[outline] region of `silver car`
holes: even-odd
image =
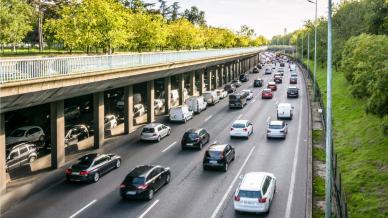
[[[171,128],[163,124],[157,123],[152,123],[145,125],[141,133],[141,140],[150,141],[157,141],[159,142],[162,138],[167,136],[170,135],[171,131]]]
[[[267,130],[267,138],[281,138],[285,139],[287,134],[288,128],[287,129],[288,125],[283,121],[271,121],[268,123]]]

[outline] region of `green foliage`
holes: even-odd
[[[205,12],[204,11],[200,11],[196,6],[192,6],[189,11],[189,9],[187,9],[185,10],[183,16],[185,18],[193,24],[196,25],[206,25],[205,14]]]
[[[181,18],[170,23],[168,27],[169,29],[169,33],[167,37],[167,44],[174,48],[175,49],[180,50],[186,48],[198,47],[199,40],[195,38],[199,30],[195,28],[193,24],[186,20]]]
[[[325,162],[325,153],[324,149],[317,147],[313,147],[313,155],[314,159],[324,162]]]

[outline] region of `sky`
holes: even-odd
[[[302,27],[305,21],[310,19],[313,20],[315,15],[315,4],[310,3],[306,0],[166,0],[170,6],[174,1],[178,1],[181,7],[181,11],[192,6],[196,6],[201,10],[205,11],[205,15],[208,25],[219,27],[223,27],[231,29],[235,31],[240,29],[240,26],[247,25],[254,29],[257,35],[264,35],[267,39],[271,39],[273,35],[283,34],[286,27],[287,29],[287,33],[291,32]],[[323,16],[327,17],[327,0],[318,0],[318,17]],[[338,3],[342,0],[333,0],[332,3]],[[145,2],[155,2],[157,1],[148,0]]]

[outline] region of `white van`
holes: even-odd
[[[277,109],[277,118],[280,119],[292,119],[293,115],[293,111],[294,107],[289,103],[279,103]]]
[[[169,120],[175,122],[173,121],[180,122],[188,122],[186,121],[193,118],[193,111],[189,110],[189,107],[185,105],[184,105],[182,106],[175,107],[170,109],[169,116]]]
[[[296,69],[296,65],[294,64],[290,64],[290,71],[295,71]]]
[[[207,106],[207,102],[205,100],[203,96],[193,96],[186,99],[186,104],[189,108],[189,110],[193,111],[195,113],[199,113],[204,110],[205,110]]]
[[[218,96],[216,91],[207,91],[203,92],[203,97],[204,97],[206,102],[209,104],[215,105],[215,104],[219,102],[219,96]]]

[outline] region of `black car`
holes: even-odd
[[[253,86],[256,87],[262,87],[263,83],[263,80],[261,79],[255,79],[253,83]]]
[[[249,81],[249,76],[246,74],[241,74],[239,78],[239,79],[241,82],[245,82]]]
[[[170,169],[165,167],[160,166],[148,165],[142,165],[135,168],[126,176],[124,180],[120,186],[120,193],[122,198],[127,199],[146,199],[151,200],[153,197],[155,192],[170,182],[171,176]]]
[[[65,145],[70,146],[68,145],[77,144],[79,140],[80,141],[89,137],[89,132],[87,127],[85,126],[87,125],[80,124],[79,125],[75,125],[70,128],[67,132],[65,136]]]
[[[274,78],[274,82],[278,84],[281,83],[282,83],[282,77],[280,76],[275,76]]]
[[[287,92],[287,97],[289,98],[293,97],[298,98],[298,90],[300,90],[296,87],[288,87]]]
[[[235,151],[234,147],[228,144],[214,144],[210,146],[209,147],[205,153],[205,155],[203,161],[203,170],[207,170],[211,168],[221,168],[225,173],[228,169],[228,165],[235,159]]]
[[[236,88],[235,85],[231,84],[227,84],[224,86],[224,90],[228,92],[228,93],[232,93],[235,92]]]
[[[204,129],[202,128],[198,128],[200,129],[190,129],[184,133],[181,143],[182,148],[183,150],[187,148],[197,148],[201,150],[203,146],[204,145],[209,142],[210,138],[210,134]]]
[[[254,67],[252,71],[252,73],[259,73],[259,68],[258,67]]]
[[[117,155],[113,154],[103,154],[91,153],[93,154],[88,154],[80,158],[78,163],[72,166],[66,170],[66,177],[67,181],[96,182],[99,180],[100,176],[107,173],[112,170],[120,167],[121,163],[121,157]]]
[[[256,64],[258,65],[256,66],[258,69],[262,69],[262,64],[258,63],[260,64]]]

